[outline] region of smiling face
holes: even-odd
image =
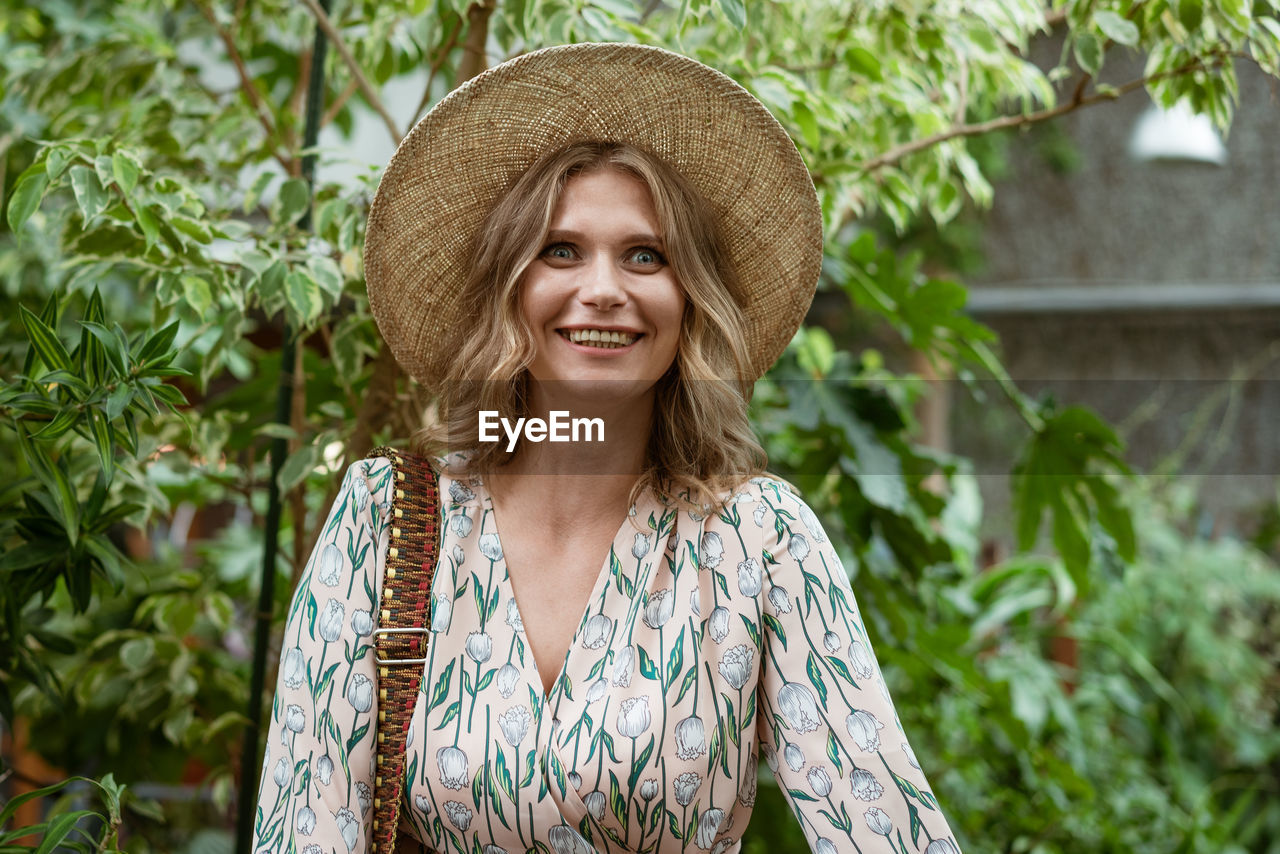
[[[675,361],[686,299],[666,258],[657,216],[646,184],[635,176],[610,167],[574,175],[567,180],[551,219],[542,249],[525,271],[521,283],[521,308],[537,350],[528,372],[539,383],[555,382],[569,396],[595,400],[634,396],[648,392]]]

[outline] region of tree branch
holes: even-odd
[[[1214,63],[1208,64],[1200,57],[1182,66],[1132,80],[1104,91],[1085,95],[1083,91],[1091,75],[1086,75],[1079,81],[1070,100],[1055,107],[1028,114],[1001,117],[976,124],[960,125],[939,133],[894,147],[862,164],[861,171],[865,173],[893,164],[909,155],[954,138],[976,136],[1003,129],[1026,126],[1058,117],[1081,107],[1104,101],[1113,100],[1135,89],[1140,88],[1155,80],[1219,66],[1222,60],[1220,55]]]
[[[214,28],[222,42],[235,68],[240,81],[240,89],[246,97],[267,134],[268,141],[277,139],[278,135],[272,121],[270,109],[254,85],[241,55],[238,50],[230,33],[219,24],[212,10],[201,0],[192,1]],[[273,146],[273,155],[285,170],[287,174],[294,175],[298,173],[298,166],[294,158],[282,154]]]
[[[319,27],[323,30],[344,62],[348,67],[367,102],[379,115],[385,123],[394,143],[398,144],[403,137],[379,96],[363,72],[341,35],[316,0],[302,0],[315,18]]]
[[[321,126],[327,125],[333,121],[349,99],[358,89],[358,82],[353,78],[344,89],[334,100],[325,111],[320,122]]]

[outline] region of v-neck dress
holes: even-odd
[[[842,563],[811,508],[783,482],[763,475],[741,485],[724,511],[706,515],[680,510],[646,490],[619,528],[582,614],[566,614],[578,627],[550,692],[545,696],[506,569],[491,500],[480,475],[452,476],[441,470],[441,549],[432,589],[432,631],[406,754],[405,818],[429,851],[472,854],[738,851],[756,798],[758,759],[763,753],[814,852],[959,854],[959,848],[897,718]],[[371,821],[371,785],[378,698],[371,636],[389,535],[390,462],[381,458],[352,464],[292,600],[287,620],[255,821],[254,852],[367,852]]]

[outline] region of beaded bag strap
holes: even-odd
[[[431,584],[436,563],[439,492],[437,476],[424,457],[383,446],[370,452],[367,457],[386,457],[391,461],[394,481],[390,515],[391,528],[377,629],[373,633],[378,680],[379,707],[375,748],[375,782],[373,800],[372,854],[395,854],[402,799],[407,734],[420,686],[429,638]]]

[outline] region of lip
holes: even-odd
[[[624,327],[614,327],[585,324],[573,325],[557,328],[556,332],[572,331],[589,330],[593,329],[603,331],[618,332],[639,335],[643,334],[640,330]]]

